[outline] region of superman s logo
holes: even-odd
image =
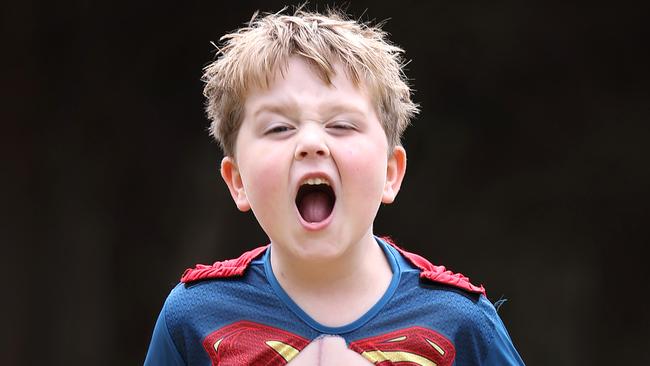
[[[240,321],[213,332],[204,339],[203,346],[212,361],[213,365],[226,366],[257,365],[282,366],[286,364],[298,355],[298,353],[308,345],[308,340],[292,333],[275,328],[252,322]]]
[[[438,332],[422,327],[410,327],[377,336],[354,341],[347,346],[341,337],[330,336],[324,338],[320,337],[311,341],[287,331],[253,322],[240,321],[220,329],[208,335],[203,342],[203,346],[215,366],[256,365],[283,366],[295,359],[296,363],[302,365],[322,364],[327,365],[341,364],[340,360],[345,359],[351,361],[344,364],[372,364],[380,366],[398,365],[403,366],[452,366],[455,356],[455,349],[452,343]],[[333,338],[338,338],[341,342],[330,342]],[[296,358],[302,350],[300,357]]]
[[[452,366],[455,356],[455,348],[449,340],[435,331],[421,327],[409,327],[378,336],[355,341],[350,344],[350,348],[360,354],[375,365],[381,366],[396,365],[446,366]]]

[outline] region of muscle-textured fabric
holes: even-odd
[[[285,365],[312,341],[326,335],[336,335],[344,338],[349,347],[373,364],[387,365],[408,362],[415,365],[524,365],[496,311],[486,297],[483,287],[473,286],[467,278],[447,271],[378,238],[377,242],[383,250],[393,272],[391,283],[382,298],[360,319],[341,327],[330,327],[319,324],[293,302],[278,283],[271,268],[269,248],[258,248],[237,259],[210,266],[197,266],[198,271],[186,271],[181,282],[170,293],[156,322],[145,365]]]

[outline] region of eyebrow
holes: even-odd
[[[258,117],[262,113],[267,112],[281,114],[285,115],[289,114],[297,109],[295,103],[281,103],[273,104],[269,103],[267,104],[263,104],[253,112],[253,117]]]
[[[288,115],[293,114],[298,108],[297,104],[292,102],[287,103],[267,103],[263,104],[254,111],[253,117],[257,117],[260,114],[266,112]],[[355,105],[337,102],[332,103],[326,103],[319,106],[319,113],[325,113],[332,114],[345,113],[364,114],[364,112]]]

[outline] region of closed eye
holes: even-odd
[[[277,134],[289,131],[293,129],[292,127],[285,125],[277,125],[273,127],[268,129],[264,132],[265,135],[272,134]]]
[[[340,130],[355,130],[356,126],[351,123],[343,121],[338,121],[333,123],[332,123],[327,127],[330,128]]]

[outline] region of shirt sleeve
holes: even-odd
[[[144,366],[186,366],[170,334],[165,317],[165,307],[163,307],[155,325],[152,337],[146,357],[144,362]]]
[[[487,356],[482,364],[485,365],[502,365],[506,366],[515,365],[525,365],[523,361],[514,346],[504,324],[496,314],[495,318],[493,319],[495,330],[493,338],[490,344]]]

